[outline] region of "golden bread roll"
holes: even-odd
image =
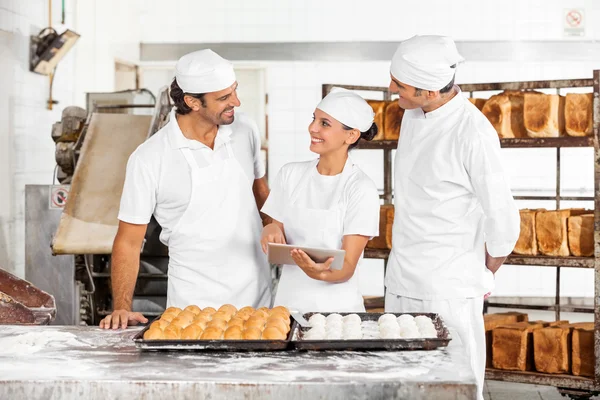
[[[160,319],[162,320],[157,320],[151,323],[153,324],[149,325],[152,327],[160,328],[158,329],[164,330],[170,323],[170,322]]]
[[[166,309],[163,314],[166,313],[173,313],[178,314],[183,311],[181,309],[177,307],[170,307]]]
[[[202,334],[200,338],[203,340],[219,340],[221,339],[223,334],[223,330],[217,327],[207,327],[207,328]]]
[[[203,331],[199,326],[195,325],[190,325],[184,329],[181,334],[181,339],[186,340],[195,340],[199,338],[202,335]]]
[[[253,312],[248,311],[246,312],[239,312],[233,317],[238,318],[244,320],[244,321],[251,317],[251,316]]]
[[[254,317],[258,316],[264,318],[265,320],[269,317],[269,313],[263,309],[259,309],[257,310],[250,316]]]
[[[146,340],[155,340],[162,339],[163,337],[163,332],[160,328],[156,327],[152,327],[146,331],[142,337]]]
[[[282,306],[278,306],[276,307],[275,307],[269,311],[269,314],[272,315],[272,314],[281,312],[288,316],[290,316],[290,312],[289,311],[286,307]]]
[[[224,311],[219,311],[212,315],[212,319],[221,319],[227,321],[229,321],[232,317],[233,314],[228,313],[230,312]]]
[[[211,315],[217,312],[217,310],[215,308],[211,307],[207,307],[203,309],[202,312],[203,313]]]
[[[193,313],[194,315],[198,315],[202,310],[198,306],[194,305],[189,305],[183,310],[185,311],[189,311]]]
[[[225,340],[241,340],[242,338],[242,328],[238,326],[233,326],[231,327],[230,327],[225,331],[223,336]]]
[[[181,329],[177,327],[169,325],[163,332],[163,339],[180,339],[181,335]]]
[[[228,323],[228,327],[237,326],[243,327],[245,322],[244,320],[237,317],[233,317]]]
[[[279,329],[283,334],[287,334],[290,330],[290,326],[280,319],[273,319],[275,320],[270,320],[267,322],[265,330],[271,327],[273,327]]]
[[[267,327],[262,333],[262,339],[265,340],[285,340],[286,338],[286,334],[282,333],[278,328],[274,327]]]
[[[205,330],[207,326],[207,322],[201,321],[194,321],[193,320],[192,325],[195,325],[199,327],[203,330]]]
[[[260,340],[261,338],[262,332],[260,329],[254,328],[249,328],[244,330],[242,335],[243,339],[248,340]]]
[[[264,329],[265,323],[266,321],[263,319],[255,319],[251,318],[245,322],[244,327],[246,329],[252,328],[256,328],[260,330]]]
[[[213,319],[206,324],[207,328],[210,327],[216,327],[222,330],[225,330],[227,327],[227,322],[223,320],[219,319]]]
[[[180,318],[178,317],[174,319],[169,326],[176,326],[180,328],[180,329],[184,329],[188,326],[191,325],[191,321],[185,318]]]
[[[182,319],[190,322],[191,323],[196,317],[196,315],[189,311],[183,311],[179,314],[178,314],[176,318],[178,319]]]
[[[170,323],[172,320],[176,318],[176,315],[172,314],[162,314],[161,318],[159,319]]]
[[[244,307],[239,310],[238,309],[238,313],[244,313],[249,312],[251,314],[256,311],[253,307],[249,306],[245,306],[247,307]]]
[[[230,304],[225,304],[218,309],[219,312],[224,311],[231,315],[232,315],[238,312],[237,308],[234,306]]]
[[[267,320],[268,321],[277,319],[282,320],[288,324],[291,322],[290,317],[284,314],[280,313],[274,313],[276,314],[272,314]]]
[[[208,322],[212,319],[210,315],[204,314],[201,313],[195,317],[193,321],[194,323],[199,322],[203,322],[207,323]]]

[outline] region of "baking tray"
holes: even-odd
[[[372,350],[433,350],[442,347],[446,347],[451,340],[451,336],[448,330],[439,314],[431,313],[355,313],[360,316],[362,321],[377,321],[379,317],[385,314],[392,314],[397,317],[404,314],[408,314],[416,317],[421,315],[431,318],[438,334],[438,338],[395,339],[369,339],[347,340],[302,340],[303,333],[311,328],[301,328],[297,322],[295,324],[297,331],[293,337],[292,344],[296,350],[341,350],[345,351]],[[308,320],[315,312],[304,314],[304,318]],[[348,315],[353,313],[337,313],[343,316]],[[333,313],[321,313],[322,315],[327,316]]]
[[[290,331],[286,340],[147,340],[143,339],[143,335],[150,328],[151,322],[142,330],[135,335],[133,339],[137,348],[143,351],[230,351],[234,352],[253,351],[280,351],[285,350],[289,347],[293,335],[297,328],[297,322],[290,317]],[[161,315],[155,319],[156,320],[160,319]]]

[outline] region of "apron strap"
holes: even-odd
[[[195,171],[199,169],[199,168],[196,161],[195,160],[191,151],[189,148],[181,148],[181,151],[184,156],[184,157],[192,170],[193,171]]]

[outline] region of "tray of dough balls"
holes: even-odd
[[[217,309],[211,307],[201,308],[195,305],[190,305],[182,310],[175,307],[168,308],[164,313],[136,335],[134,341],[137,347],[143,350],[241,351],[266,351],[285,350],[288,346],[297,323],[291,319],[288,310],[284,307],[276,307],[272,309],[264,308],[255,309],[251,307],[244,307],[238,310],[235,306],[227,304]]]
[[[296,325],[296,330],[293,335],[292,342],[295,348],[301,350],[431,350],[441,347],[447,346],[451,338],[448,330],[440,316],[433,313],[355,313],[351,314],[337,313],[308,313],[304,315],[312,327],[306,328]]]

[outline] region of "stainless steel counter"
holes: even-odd
[[[209,353],[141,352],[136,349],[131,339],[139,329],[129,329],[125,331],[103,331],[95,327],[49,326],[44,327],[0,326],[0,399],[6,399],[231,399],[444,399],[476,399],[476,386],[468,361],[460,347],[454,346],[439,351],[308,353],[294,352],[262,353]]]

